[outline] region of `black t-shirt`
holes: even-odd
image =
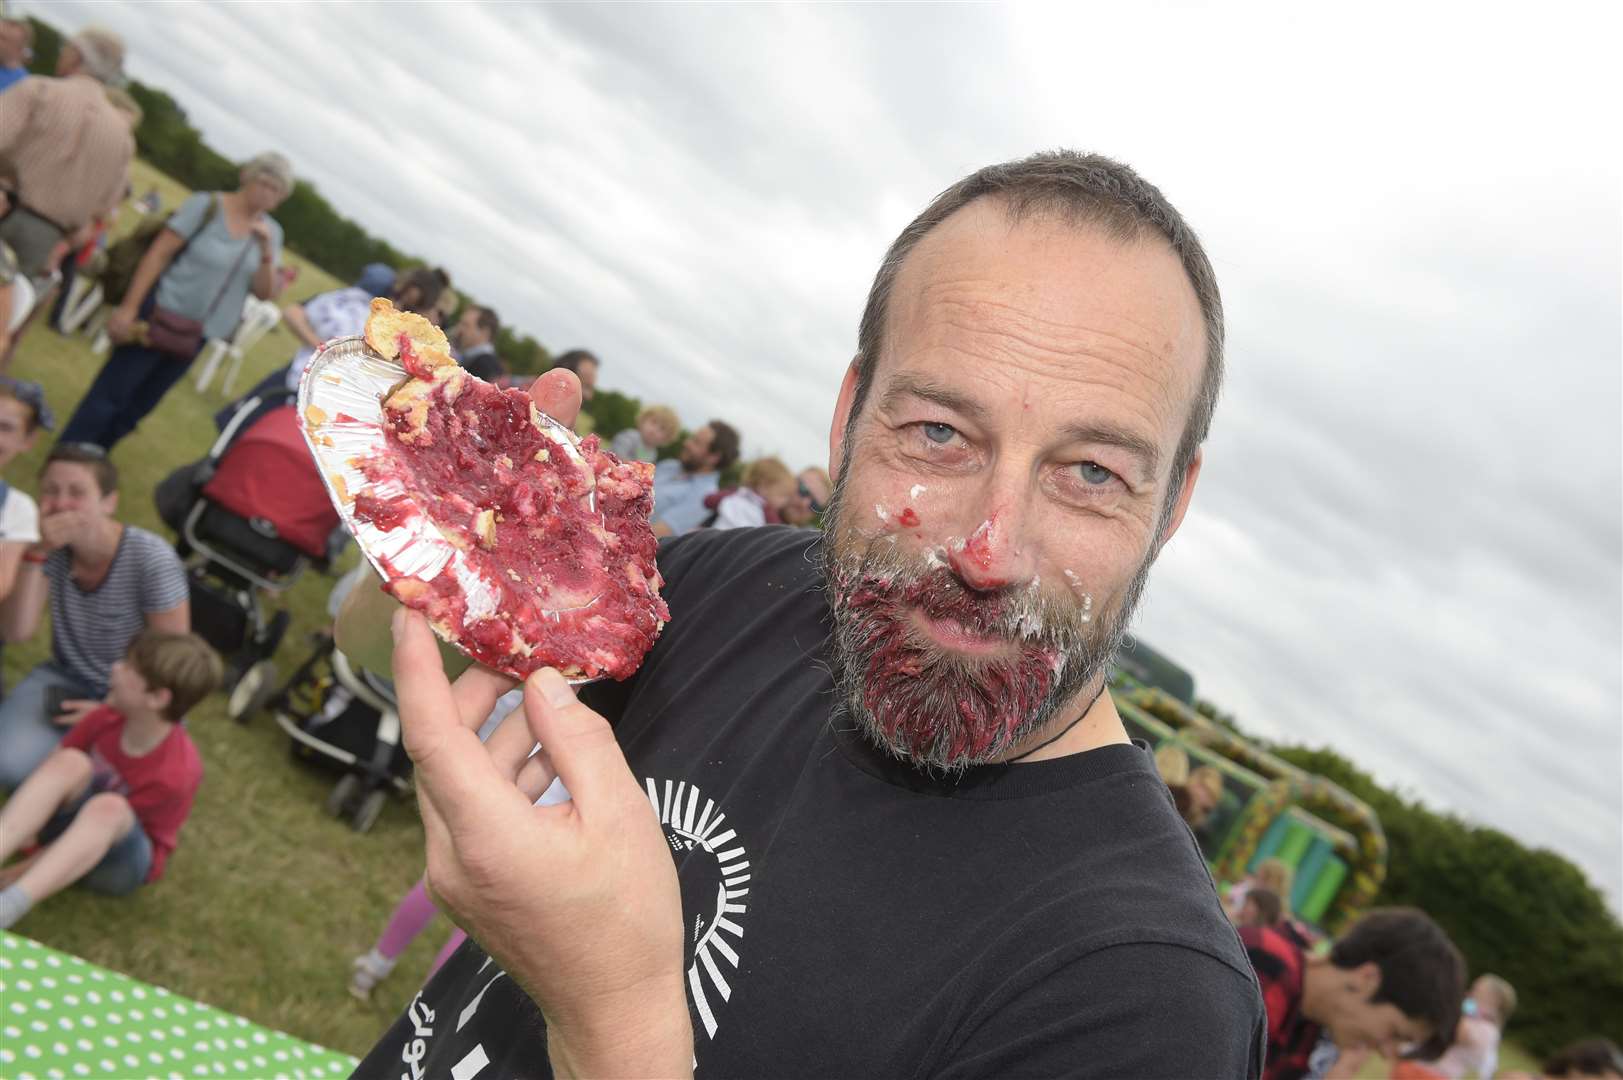
[[[1192,838],[1143,746],[1113,745],[1055,760],[976,768],[955,781],[926,775],[873,750],[858,734],[835,725],[827,660],[828,614],[812,531],[767,527],[693,533],[663,547],[659,560],[673,617],[636,676],[623,684],[597,684],[584,696],[615,724],[627,758],[663,823],[678,866],[687,925],[688,985],[698,1077],[946,1076],[1257,1077],[1261,1071],[1266,1019],[1256,981]],[[547,1076],[543,1022],[536,1007],[471,941],[434,977],[356,1071],[360,1078]]]

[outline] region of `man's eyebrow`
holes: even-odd
[[[882,406],[891,406],[904,397],[915,397],[937,404],[978,422],[985,421],[986,409],[966,395],[925,376],[912,373],[898,373],[892,377],[881,399]]]
[[[1139,460],[1146,480],[1154,477],[1158,471],[1160,451],[1156,444],[1138,433],[1107,422],[1085,421],[1066,425],[1062,432],[1067,441],[1102,444],[1120,448]]]

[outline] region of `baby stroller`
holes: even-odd
[[[176,549],[187,563],[193,628],[227,659],[228,715],[242,723],[276,693],[277,672],[272,658],[285,633],[291,616],[283,607],[268,613],[265,601],[286,591],[309,563],[325,569],[340,548],[345,535],[301,435],[291,393],[243,401],[205,458],[176,470],[160,484],[155,497],[161,517],[178,533]]]
[[[294,759],[338,769],[342,772],[326,803],[330,814],[349,821],[355,831],[366,832],[376,820],[391,790],[404,794],[410,790],[411,763],[402,744],[400,725],[392,683],[350,663],[328,634],[318,634],[315,649],[268,704],[276,720],[290,738]],[[328,610],[334,617],[345,593],[359,579],[364,563],[335,586]]]

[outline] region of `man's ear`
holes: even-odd
[[[837,479],[841,474],[846,431],[853,418],[851,412],[859,380],[858,364],[863,359],[859,355],[852,360],[842,381],[833,416],[829,436],[829,456],[828,469],[831,478]]]
[[[1353,984],[1357,997],[1362,1001],[1368,1002],[1379,992],[1382,981],[1382,975],[1379,965],[1372,961],[1368,961],[1347,971],[1346,976]]]
[[[102,507],[106,515],[110,517],[115,516],[117,511],[118,506],[119,492],[115,491],[103,496],[101,501]]]
[[[1176,503],[1165,527],[1157,542],[1159,547],[1164,547],[1180,526],[1190,502],[1203,462],[1203,449],[1197,449],[1186,469]]]

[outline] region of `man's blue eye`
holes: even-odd
[[[1093,462],[1083,462],[1078,467],[1082,479],[1089,485],[1103,485],[1109,483],[1113,479],[1115,474],[1108,469]]]
[[[931,442],[942,445],[948,443],[957,432],[949,425],[941,423],[925,423],[922,427],[924,434]]]

